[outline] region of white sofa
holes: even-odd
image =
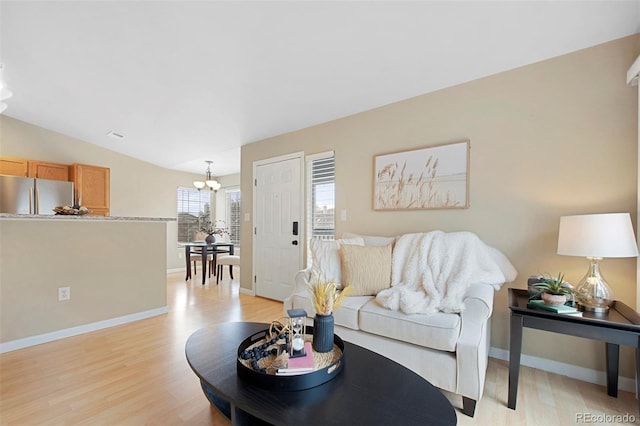
[[[469,285],[463,298],[464,309],[458,313],[407,314],[382,307],[374,296],[348,296],[340,308],[334,311],[335,331],[342,339],[364,347],[387,357],[416,372],[438,388],[461,395],[463,404],[463,414],[474,416],[476,402],[482,397],[483,393],[490,341],[490,318],[492,314],[495,286],[477,283]],[[295,288],[293,294],[284,301],[284,312],[293,308],[302,308],[312,317],[314,313],[313,305],[309,296],[308,285],[313,276],[311,267],[297,273],[295,277]],[[378,237],[363,237],[365,245],[381,245],[390,240]]]

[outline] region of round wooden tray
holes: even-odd
[[[269,374],[257,371],[249,367],[245,366],[241,360],[241,355],[244,350],[257,342],[266,338],[268,334],[268,330],[264,330],[250,336],[239,345],[237,352],[237,372],[239,377],[251,383],[266,389],[280,391],[294,391],[312,388],[318,386],[331,380],[341,372],[344,365],[344,343],[338,335],[334,334],[334,344],[340,349],[340,357],[332,363],[323,368],[318,369],[311,372],[295,375],[281,375]],[[312,332],[313,326],[306,326],[307,332]]]

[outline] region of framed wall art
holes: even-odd
[[[420,209],[453,209],[469,207],[469,175],[470,141],[459,142],[400,152],[378,155],[374,157],[374,195],[373,206],[374,210]]]

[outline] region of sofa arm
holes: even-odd
[[[293,308],[293,301],[294,295],[299,294],[303,294],[309,291],[308,285],[311,278],[311,267],[298,271],[295,275],[294,280],[294,286],[292,294],[287,297],[283,302],[283,316],[287,317],[287,310]]]
[[[495,289],[491,286],[484,284],[473,284],[467,291],[464,300],[464,308],[461,314],[462,325],[456,351],[458,373],[457,377],[457,393],[463,396],[478,401],[483,393],[487,366],[490,341],[490,317],[492,313]]]
[[[295,275],[294,282],[294,294],[298,293],[307,292],[309,283],[311,279],[311,267],[298,271]]]

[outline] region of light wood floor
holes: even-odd
[[[211,408],[201,391],[198,380],[187,364],[184,353],[184,344],[189,335],[199,328],[216,322],[247,320],[268,322],[281,316],[281,303],[239,294],[237,277],[232,283],[228,277],[218,286],[214,284],[200,285],[198,279],[185,283],[183,273],[172,273],[167,275],[169,314],[0,355],[0,425],[228,425],[227,421]],[[620,415],[628,413],[639,423],[635,395],[621,391],[617,399],[606,396],[605,388],[525,367],[521,371],[518,408],[515,412],[506,407],[508,368],[506,362],[490,359],[484,396],[477,406],[475,418],[470,418],[457,411],[459,425],[557,425],[575,424],[577,413]],[[461,407],[461,402],[454,396],[448,395],[454,406]]]

